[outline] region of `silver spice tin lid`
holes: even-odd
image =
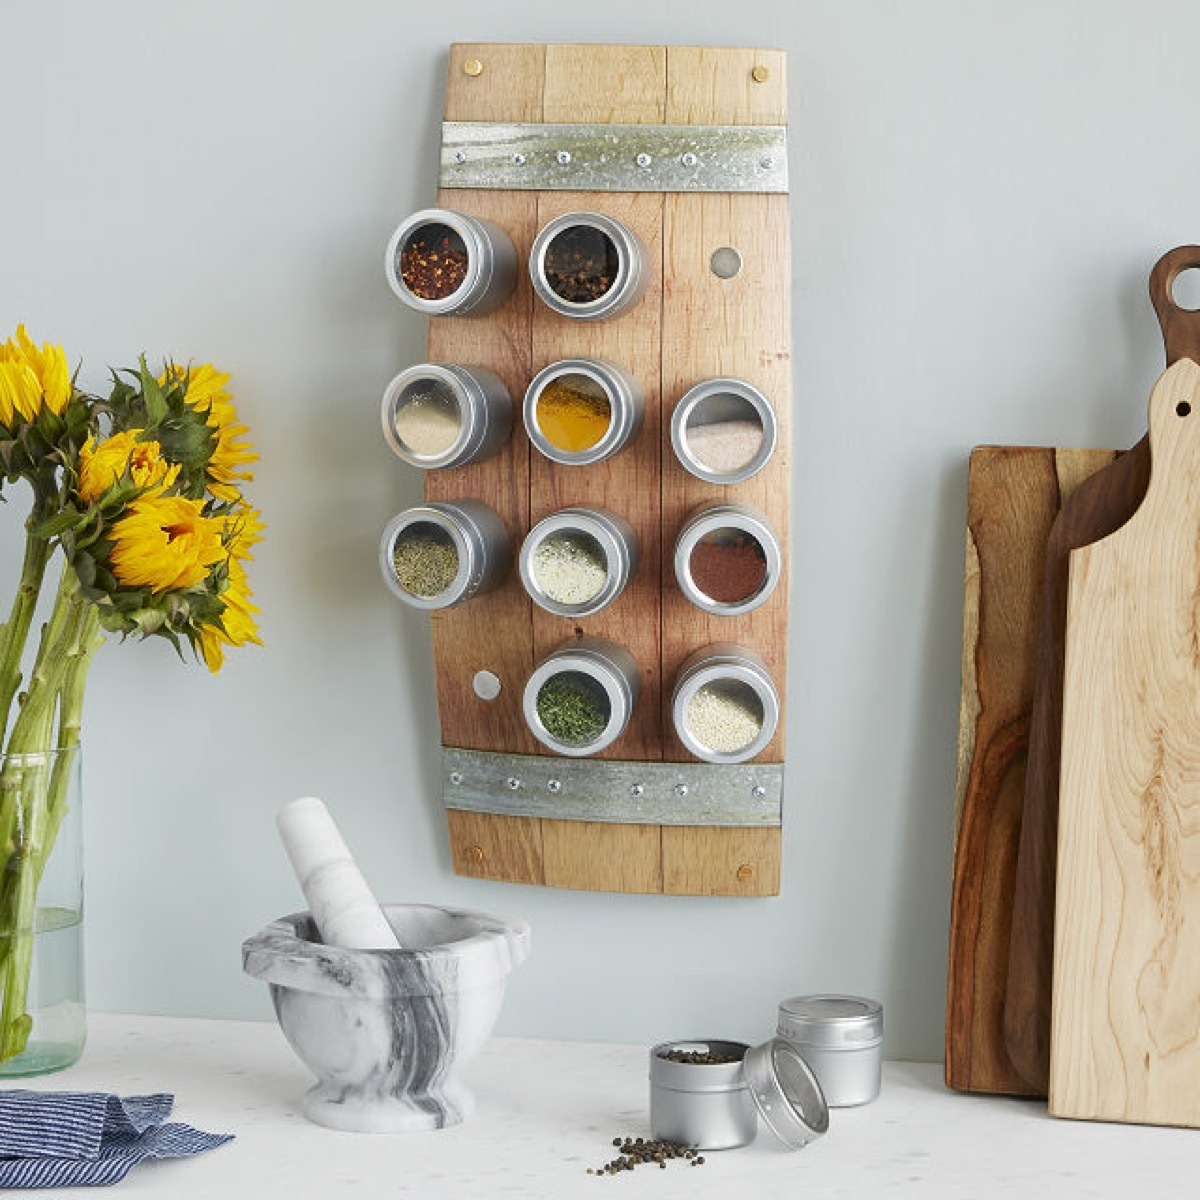
[[[519,570],[526,591],[538,606],[559,616],[580,617],[596,613],[611,604],[622,592],[636,567],[636,539],[632,527],[620,516],[606,509],[579,506],[562,509],[540,520],[525,538],[519,556]],[[556,544],[592,561],[603,573],[603,581],[592,594],[575,603],[556,596],[544,569],[539,563],[539,552]]]
[[[480,501],[464,500],[453,503],[430,503],[412,507],[396,515],[386,526],[381,537],[379,564],[384,581],[395,596],[411,607],[425,611],[441,610],[462,602],[499,584],[507,572],[511,559],[508,531],[498,514]],[[453,548],[457,563],[454,575],[442,590],[426,595],[412,591],[402,584],[397,572],[396,553],[406,539],[423,537]]]
[[[526,684],[522,698],[523,715],[530,730],[539,741],[554,753],[568,757],[586,757],[605,749],[619,738],[627,726],[640,689],[641,677],[635,661],[628,651],[610,640],[594,637],[583,637],[564,643],[535,668]],[[602,709],[604,724],[598,733],[585,741],[568,741],[558,736],[544,724],[537,707],[542,687],[557,676],[563,676],[589,689]]]
[[[672,719],[676,735],[691,754],[705,762],[720,763],[740,763],[754,758],[769,744],[777,728],[780,710],[778,692],[763,660],[754,651],[729,643],[717,643],[694,652],[681,665],[672,696]],[[758,731],[740,745],[723,748],[712,744],[713,739],[699,726],[696,708],[707,697],[711,703],[732,705],[758,718]]]
[[[809,1045],[832,1049],[855,1049],[880,1045],[883,1035],[883,1009],[879,1002],[869,998],[836,994],[817,994],[789,998],[781,1002],[778,1009],[777,1034],[798,1045]]]
[[[493,222],[451,210],[432,208],[413,213],[400,224],[390,238],[385,253],[385,276],[392,291],[406,304],[427,316],[479,315],[497,308],[512,292],[516,278],[516,251],[506,232]],[[423,297],[413,290],[404,279],[402,258],[407,248],[424,234],[449,237],[459,245],[467,260],[464,276],[454,291],[445,296],[432,299]]]
[[[635,305],[644,293],[648,282],[647,255],[639,238],[621,222],[604,214],[592,212],[570,212],[554,218],[539,231],[531,249],[529,267],[532,284],[537,295],[553,312],[577,320],[600,320],[612,317]],[[612,277],[606,289],[594,298],[575,300],[567,297],[553,285],[547,260],[571,238],[581,236],[590,240],[612,260]]]
[[[504,382],[484,368],[445,363],[422,363],[405,368],[392,379],[383,395],[381,413],[383,434],[390,448],[402,460],[421,469],[431,470],[457,466],[495,454],[506,443],[511,431],[512,401]],[[405,414],[413,415],[422,405],[427,415],[458,426],[451,440],[431,450],[423,449],[411,433],[406,437]]]
[[[641,387],[633,377],[615,364],[597,359],[573,358],[550,363],[533,378],[524,396],[523,419],[530,441],[545,457],[565,465],[589,465],[603,460],[618,452],[641,428],[644,410],[644,399]],[[607,401],[609,408],[608,426],[595,442],[579,449],[565,448],[554,441],[544,426],[539,410],[542,394],[549,385],[558,382],[572,389],[586,389]]]
[[[774,453],[777,440],[777,423],[774,409],[765,394],[748,382],[730,376],[703,380],[684,394],[673,410],[670,428],[672,446],[679,463],[693,475],[710,483],[728,485],[744,482],[759,472]],[[722,431],[728,436],[742,433],[759,439],[757,446],[726,463],[718,460],[717,446],[705,446],[708,439],[721,436]]]
[[[792,1045],[780,1037],[748,1050],[743,1061],[744,1074],[759,1115],[780,1141],[790,1148],[799,1150],[827,1132],[829,1124],[829,1109],[820,1085],[812,1070]]]
[[[746,613],[762,605],[774,591],[782,574],[782,552],[775,534],[764,515],[750,506],[739,504],[718,504],[695,510],[683,523],[675,544],[674,567],[677,583],[687,599],[706,612],[730,616]],[[757,546],[763,563],[762,582],[748,595],[727,600],[709,594],[697,579],[692,556],[703,544],[723,545],[740,540],[747,546]]]

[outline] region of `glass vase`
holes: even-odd
[[[0,883],[0,1078],[45,1074],[68,1067],[81,1056],[86,1036],[83,955],[83,895],[80,749],[77,745],[65,749],[0,755],[0,851],[4,868]]]

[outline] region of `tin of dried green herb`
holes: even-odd
[[[446,591],[452,584],[457,574],[459,563],[457,550],[451,542],[426,535],[416,534],[397,542],[393,554],[393,564],[397,580],[408,593],[423,599],[429,599]]]
[[[608,715],[604,710],[593,688],[564,674],[551,676],[539,690],[536,702],[537,714],[543,726],[552,737],[561,742],[576,745],[583,745],[596,739],[604,730],[608,722]]]

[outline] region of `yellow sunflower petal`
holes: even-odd
[[[262,644],[254,618],[261,610],[253,603],[246,573],[240,562],[230,558],[228,585],[220,597],[225,606],[218,624],[204,625],[200,631],[200,651],[207,665],[215,675],[224,663],[224,649],[226,645],[236,647],[249,643]]]
[[[223,520],[203,516],[201,502],[182,497],[166,497],[152,493],[133,500],[124,516],[113,525],[110,561],[114,576],[123,586],[148,587],[155,592],[194,586],[206,578],[213,566],[228,557],[221,541]]]
[[[135,486],[147,488],[157,485],[160,491],[174,484],[181,468],[163,457],[160,444],[152,439],[140,440],[145,431],[134,429],[115,433],[97,446],[93,437],[89,437],[81,451],[79,461],[79,477],[75,492],[87,503],[96,502],[105,491],[123,477],[128,469]]]

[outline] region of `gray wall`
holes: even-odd
[[[886,1002],[891,1055],[935,1059],[941,1052],[957,697],[966,452],[978,442],[1127,446],[1138,437],[1163,350],[1145,293],[1148,268],[1169,245],[1200,239],[1200,162],[1190,135],[1200,104],[1200,7],[1187,3],[912,0],[908,3],[609,0],[592,8],[558,3],[320,3],[3,0],[5,68],[0,75],[0,331],[26,320],[36,335],[64,342],[89,385],[142,352],[223,364],[263,456],[254,493],[271,527],[253,572],[267,648],[235,654],[220,678],[178,663],[165,643],[106,646],[92,674],[86,725],[89,991],[96,1009],[266,1018],[266,996],[239,972],[240,939],[301,901],[273,831],[275,808],[298,793],[326,798],[380,895],[524,914],[535,928],[535,955],[512,982],[503,1033],[644,1041],[700,1031],[761,1038],[781,997],[808,990],[857,990]],[[787,48],[792,84],[796,444],[788,784],[783,893],[776,900],[742,901],[593,895],[472,882],[453,876],[437,796],[438,741],[427,624],[393,602],[375,573],[376,537],[389,516],[419,496],[420,478],[393,460],[378,433],[377,398],[393,372],[422,355],[424,324],[392,298],[381,277],[382,247],[397,220],[431,201],[446,45],[453,40],[686,42]],[[0,582],[14,579],[19,505],[3,512]]]

